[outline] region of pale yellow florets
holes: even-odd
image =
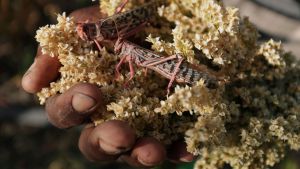
[[[175,88],[175,92],[169,97],[165,101],[161,101],[161,107],[157,108],[155,111],[158,113],[167,114],[171,112],[175,112],[179,115],[180,115],[184,112],[190,111],[190,114],[198,114],[196,115],[210,114],[214,111],[214,107],[218,104],[220,103],[218,99],[219,94],[209,91],[204,85],[202,80],[195,85],[191,87],[186,86],[185,88],[177,87]]]
[[[113,15],[117,12],[123,12],[127,10],[142,4],[148,1],[146,0],[129,0],[124,7],[125,8],[121,11],[117,11],[116,9],[117,9],[126,1],[124,0],[101,0],[100,3],[100,11],[103,13],[107,14],[109,16]]]
[[[276,42],[273,40],[271,40],[261,45],[259,50],[258,53],[259,55],[263,55],[270,65],[277,66],[285,66],[285,63],[282,57],[283,51],[282,46],[280,42]]]
[[[79,82],[86,82],[102,86],[112,82],[112,78],[111,78],[114,74],[113,67],[112,63],[116,63],[118,57],[108,53],[106,50],[100,52],[91,50],[93,45],[89,42],[85,42],[81,40],[77,34],[76,30],[76,26],[72,19],[64,16],[65,15],[58,15],[58,24],[44,27],[39,30],[36,37],[37,41],[39,41],[42,48],[42,52],[57,57],[63,66],[60,68],[61,78],[56,82],[51,83],[49,88],[44,88],[38,95],[42,104],[48,98],[54,95],[59,92],[63,92],[67,90],[75,84]],[[98,57],[100,54],[102,57]]]
[[[162,40],[161,41],[159,37],[154,38],[151,34],[147,37],[147,41],[153,43],[152,48],[157,51],[161,52],[165,52],[169,55],[175,54],[176,53],[180,53],[189,62],[193,64],[196,64],[200,62],[196,59],[195,58],[195,54],[193,48],[194,47],[191,41],[185,38],[186,33],[182,27],[178,26],[176,26],[176,28],[172,30],[173,40],[175,42],[171,43],[168,43]]]
[[[184,138],[189,152],[201,156],[195,165],[195,169],[221,169],[226,163],[235,169],[263,169],[273,166],[283,158],[287,149],[300,150],[300,63],[295,61],[291,55],[283,51],[281,44],[272,40],[266,43],[258,44],[257,40],[258,34],[255,28],[247,18],[240,18],[238,9],[224,7],[223,3],[217,0],[188,0],[184,1],[168,0],[167,4],[157,9],[160,16],[156,21],[161,27],[149,27],[136,37],[145,40],[144,34],[148,34],[147,41],[152,44],[152,49],[158,52],[162,52],[164,56],[180,53],[189,63],[198,64],[205,64],[209,67],[218,67],[218,78],[227,77],[217,89],[208,89],[202,79],[192,85],[178,84],[167,98],[166,91],[168,80],[150,70],[146,77],[142,70],[135,66],[135,76],[126,89],[123,85],[130,76],[126,65],[121,68],[121,77],[116,81],[114,71],[119,60],[119,56],[105,50],[98,51],[93,47],[93,43],[84,41],[79,38],[76,31],[76,25],[72,19],[62,15],[58,15],[58,24],[44,27],[39,30],[36,37],[42,48],[43,53],[57,57],[63,66],[60,68],[61,78],[38,93],[41,103],[45,103],[46,99],[56,94],[64,92],[77,83],[82,82],[97,84],[103,94],[106,106],[97,112],[91,117],[96,125],[108,120],[115,119],[127,121],[136,132],[139,137],[146,136],[154,137],[166,144],[170,144],[175,140]],[[100,10],[112,16],[121,1],[102,0]],[[140,0],[130,1],[125,10],[130,9],[142,4]]]
[[[101,12],[108,14],[108,16],[114,15],[113,14],[117,11],[116,10],[124,0],[101,0],[100,2],[100,6]]]
[[[238,50],[239,50],[238,46],[233,45],[240,43],[239,39],[233,37],[239,32],[239,23],[238,10],[234,8],[227,8],[223,7],[223,4],[217,3],[219,1],[210,0],[188,1],[175,1],[167,7],[163,7],[159,9],[159,14],[166,18],[170,21],[175,23],[179,28],[175,28],[173,34],[185,35],[180,39],[180,47],[176,41],[177,37],[174,35],[174,41],[176,48],[176,53],[183,46],[190,46],[190,42],[193,41],[195,47],[202,51],[209,59],[213,59],[214,62],[221,65],[231,61],[235,55],[239,54]],[[194,56],[189,53],[188,57],[192,58]],[[190,12],[193,17],[187,16]],[[227,53],[231,51],[235,53]],[[188,43],[187,45],[181,43]],[[230,56],[232,58],[226,58]],[[169,0],[172,2],[174,0]]]

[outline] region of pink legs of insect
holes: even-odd
[[[179,58],[179,61],[176,65],[175,70],[174,68],[174,73],[173,73],[168,85],[167,90],[167,97],[169,95],[170,91],[170,89],[172,85],[175,80],[176,76],[180,69],[180,66],[183,61],[183,58]]]
[[[136,34],[136,33],[140,31],[146,26],[147,22],[144,22],[142,23],[131,30],[129,32],[128,30],[129,24],[127,28],[125,28],[120,31],[117,29],[118,37],[118,41],[121,41],[122,39],[126,39],[131,36]],[[124,1],[117,9],[115,13],[120,13],[128,2],[128,0],[124,0]],[[115,22],[116,29],[117,27],[117,25]]]
[[[120,71],[119,71],[123,63],[126,61],[129,63],[130,72],[130,76],[129,80],[125,83],[125,86],[127,86],[128,82],[133,79],[134,74],[134,70],[132,62],[132,57],[128,55],[124,55],[121,59],[119,63],[117,64],[115,69],[116,73],[116,79],[118,79],[120,75]],[[128,49],[125,44],[125,47],[124,45],[124,41],[120,38],[119,37],[115,44],[115,52],[117,53],[121,52],[122,48],[126,48],[126,50],[131,50],[129,45]]]
[[[126,56],[125,56],[121,58],[120,62],[116,65],[115,69],[116,73],[116,78],[117,80],[120,76],[120,69],[122,65],[125,61],[126,60]]]
[[[143,62],[142,64],[144,67],[155,66],[164,62],[175,59],[178,59],[178,63],[177,63],[173,73],[172,72],[172,77],[171,75],[170,79],[167,89],[167,95],[169,95],[170,91],[170,89],[172,85],[176,78],[176,76],[178,73],[180,69],[180,65],[181,65],[184,59],[179,55],[177,54],[173,55],[162,59],[160,58],[156,58]]]
[[[96,45],[100,52],[102,49],[103,49],[99,42],[96,40],[94,40],[94,41]]]
[[[123,44],[124,39],[133,35],[140,31],[142,29],[143,29],[146,24],[146,22],[141,24],[132,30],[126,33],[121,31],[122,32],[118,32],[118,34],[119,38],[117,40],[115,44],[115,53],[119,53],[122,48],[124,47]],[[131,56],[123,56],[118,64],[117,63],[116,70],[116,78],[119,78],[120,74],[119,70],[120,70],[121,65],[126,61],[128,61],[130,70],[130,76],[129,80],[125,83],[125,86],[133,79],[135,72],[133,67],[132,58]],[[131,49],[126,49],[129,50]],[[127,45],[126,47],[128,47]]]
[[[165,62],[171,60],[178,59],[178,61],[175,66],[174,71],[171,76],[170,79],[167,89],[167,95],[169,95],[170,91],[170,89],[176,78],[176,76],[180,70],[180,66],[184,60],[180,55],[176,54],[165,58],[156,58],[148,60],[142,63],[139,65],[147,69]],[[132,56],[126,55],[124,56],[123,56],[118,64],[117,63],[116,70],[116,78],[119,78],[120,73],[119,71],[122,64],[126,61],[129,63],[130,72],[130,76],[129,80],[125,83],[125,87],[133,78],[135,73],[133,66],[133,60]],[[133,49],[128,49],[126,48],[130,48],[130,46],[123,46],[123,43],[119,41],[118,40],[116,47],[117,45],[119,49],[125,47],[125,48],[130,51]]]
[[[124,8],[125,6],[128,2],[128,0],[124,0],[120,6],[116,9],[115,14],[117,14],[121,12]]]
[[[120,61],[117,65],[115,69],[116,71],[116,78],[118,79],[120,75],[120,71],[119,71],[122,64],[126,61],[128,62],[130,71],[130,77],[126,83],[125,82],[124,86],[127,86],[129,82],[133,79],[135,72],[133,67],[132,58],[131,56],[126,56],[122,57]]]

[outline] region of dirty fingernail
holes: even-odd
[[[25,73],[24,76],[26,76],[31,73],[35,65],[35,61],[28,69]]]
[[[101,140],[100,144],[102,149],[108,154],[112,155],[116,155],[127,151],[130,149],[124,147],[120,147],[114,146],[110,144],[105,142],[102,140]]]
[[[187,162],[192,162],[193,160],[193,158],[180,158],[179,161],[189,163]]]
[[[154,165],[152,164],[151,164],[147,162],[144,162],[146,161],[140,158],[137,158],[138,162],[144,166],[149,167]]]
[[[89,110],[95,106],[96,104],[96,100],[91,97],[81,93],[77,93],[73,96],[72,101],[72,106],[76,111],[80,113],[81,112],[85,112]]]

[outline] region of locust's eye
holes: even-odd
[[[85,31],[88,36],[89,40],[94,40],[96,38],[97,34],[97,32],[96,25],[91,23],[92,24],[86,24],[84,28],[84,33]]]

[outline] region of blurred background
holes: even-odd
[[[38,103],[35,97],[24,92],[20,85],[21,77],[32,62],[35,55],[37,44],[34,38],[36,30],[41,26],[48,24],[55,23],[56,18],[56,14],[64,12],[69,13],[76,9],[98,3],[90,0],[63,0],[59,1],[51,0],[0,0],[0,163],[1,169],[88,169],[101,168],[130,169],[124,164],[110,164],[106,165],[92,164],[85,160],[81,155],[77,147],[77,141],[80,133],[80,129],[76,128],[65,130],[60,130],[53,127],[47,122],[43,108]],[[262,41],[271,38],[276,40],[280,40],[284,43],[286,50],[291,51],[300,58],[300,0],[225,0],[225,4],[239,7],[242,16],[249,16],[251,21],[257,26],[260,32]],[[285,159],[274,168],[278,169],[300,169],[300,155],[295,152],[290,152]],[[191,169],[193,164],[176,165],[167,163],[157,168],[164,169]]]

